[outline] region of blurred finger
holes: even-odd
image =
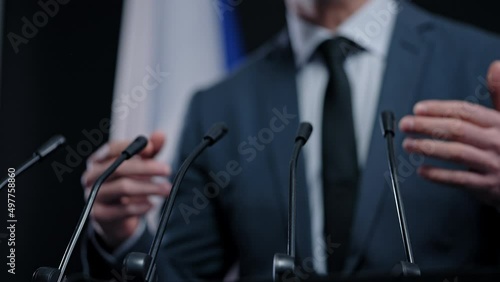
[[[102,146],[94,153],[90,156],[88,162],[106,162],[110,160],[111,159],[116,159],[127,147],[132,142],[129,140],[123,140],[119,141],[111,141],[107,143]]]
[[[152,159],[131,158],[123,163],[107,180],[110,181],[119,177],[127,176],[150,177],[157,176],[161,176],[168,177],[171,173],[171,169],[169,165],[157,161]],[[104,163],[96,163],[90,167],[82,176],[82,182],[85,187],[90,186],[96,181],[98,177],[102,175],[107,168],[112,164],[114,160],[109,161]]]
[[[104,162],[108,161],[117,157],[131,144],[132,140],[123,140],[119,141],[111,141],[104,145],[100,148],[93,154],[89,158],[89,162]],[[161,149],[165,141],[165,135],[159,131],[153,133],[150,137],[149,141],[145,148],[141,151],[139,155],[145,158],[151,158],[155,156]]]
[[[459,163],[480,171],[496,171],[500,170],[500,163],[495,155],[493,158],[490,152],[489,152],[478,149],[472,146],[456,142],[448,142],[436,140],[424,139],[416,139],[408,138],[403,141],[403,146],[405,150],[411,153],[415,153],[434,158]]]
[[[489,175],[483,175],[472,171],[452,170],[440,168],[429,166],[423,166],[418,169],[418,174],[427,179],[432,181],[450,185],[456,185],[477,192],[483,193],[485,192],[497,184],[495,178]]]
[[[500,113],[492,109],[479,105],[463,101],[450,101],[429,100],[420,102],[415,105],[413,110],[415,115],[451,118],[464,120],[479,126],[484,127],[500,126]]]
[[[426,117],[422,116],[405,116],[400,122],[400,128],[403,132],[408,133],[420,134],[429,136],[433,139],[448,140],[464,143],[484,149],[492,150],[496,150],[500,147],[498,143],[497,136],[494,136],[495,132],[489,129],[482,128],[471,123],[461,120],[449,118]]]
[[[96,204],[93,208],[92,213],[92,217],[99,222],[110,222],[115,221],[134,216],[142,216],[146,214],[154,205],[150,202],[146,203],[123,205],[112,205]]]
[[[494,106],[497,111],[500,110],[500,61],[497,60],[491,64],[489,69],[487,79],[490,92],[493,103]]]
[[[123,196],[119,198],[118,204],[122,205],[135,204],[145,204],[149,202],[149,196]]]
[[[117,180],[105,183],[101,188],[97,197],[99,202],[112,202],[117,200],[123,197],[145,197],[154,195],[163,196],[168,196],[171,186],[169,183],[155,183],[140,181],[128,178],[122,178]]]
[[[156,131],[151,134],[148,144],[152,146],[149,148],[145,148],[140,154],[141,157],[148,158],[152,158],[158,154],[163,147],[164,144],[166,140],[165,134],[159,131]]]

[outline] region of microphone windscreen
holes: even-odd
[[[307,142],[311,135],[313,128],[311,124],[307,122],[303,122],[299,125],[296,136],[295,141],[297,141],[301,139],[304,141],[304,145]]]
[[[139,136],[121,153],[126,155],[128,159],[143,150],[146,146],[148,142],[147,138],[143,136]]]
[[[382,133],[384,137],[389,133],[393,135],[394,137],[395,133],[395,128],[396,128],[395,124],[395,120],[394,113],[391,111],[383,111],[381,114],[380,118],[380,122]]]
[[[49,154],[60,146],[66,142],[65,137],[61,135],[56,135],[51,138],[39,148],[36,152],[36,154],[37,154],[42,158]]]
[[[205,135],[204,138],[205,140],[209,140],[209,145],[211,146],[220,140],[227,133],[228,129],[225,123],[221,122],[219,123],[215,123],[209,130]]]

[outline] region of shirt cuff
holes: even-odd
[[[116,264],[117,260],[124,256],[128,253],[132,246],[134,246],[141,237],[146,230],[146,224],[145,220],[141,220],[138,227],[135,231],[133,235],[124,242],[117,248],[111,253],[104,248],[98,241],[96,235],[97,234],[91,224],[88,230],[88,237],[96,249],[99,254],[109,263],[113,265]]]

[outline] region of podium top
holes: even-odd
[[[419,277],[400,277],[380,276],[349,278],[342,278],[333,276],[331,277],[324,277],[308,275],[310,277],[303,277],[306,279],[296,280],[291,279],[282,282],[299,282],[297,281],[312,282],[496,282],[500,281],[500,272],[490,272],[488,273],[466,273],[462,274],[450,273],[435,274],[423,275]],[[68,276],[68,282],[91,282],[102,281],[100,280],[95,280],[81,274],[77,274]],[[271,278],[267,279],[244,278],[239,281],[252,281],[272,282]]]
[[[325,281],[342,282],[496,282],[500,281],[500,272],[492,272],[490,273],[468,273],[460,274],[452,273],[430,274],[424,275],[417,277],[402,277],[380,276],[350,278],[328,277],[311,277],[302,281],[327,282]]]

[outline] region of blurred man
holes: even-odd
[[[500,40],[481,31],[429,14],[408,3],[389,0],[287,0],[287,30],[252,56],[244,66],[226,80],[194,96],[185,123],[177,159],[182,162],[213,122],[225,121],[231,131],[225,139],[202,155],[188,173],[177,199],[157,264],[161,281],[221,280],[234,264],[238,263],[240,277],[271,278],[273,254],[286,252],[288,164],[298,121],[310,121],[315,129],[306,147],[300,169],[297,202],[297,272],[306,277],[312,273],[327,274],[388,273],[397,262],[405,259],[394,203],[389,184],[384,140],[378,130],[378,115],[383,110],[392,110],[400,120],[399,127],[408,137],[397,134],[396,141],[407,151],[397,150],[400,178],[416,260],[423,272],[492,267],[499,265],[500,151],[500,62],[492,63],[499,56]],[[142,155],[124,164],[103,186],[93,211],[92,229],[87,244],[87,254],[91,274],[98,278],[109,278],[112,268],[120,269],[123,258],[130,251],[147,252],[152,238],[142,217],[151,209],[150,195],[168,196],[169,185],[152,182],[154,176],[170,177],[170,167],[154,160],[155,154],[162,148],[165,136],[161,133],[154,133]],[[110,142],[89,159],[89,166],[82,178],[87,190],[128,142]]]

